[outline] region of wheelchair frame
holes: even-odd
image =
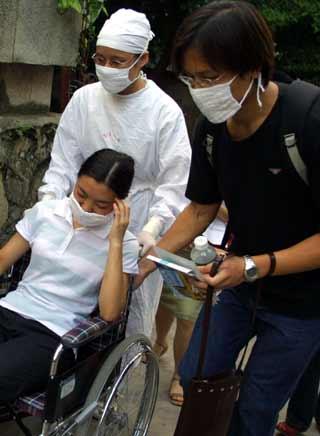
[[[103,432],[107,422],[110,405],[117,397],[120,387],[127,376],[140,365],[145,371],[145,377],[142,394],[134,426],[126,436],[146,436],[153,414],[157,396],[159,380],[158,360],[152,350],[150,342],[144,335],[138,335],[125,339],[125,334],[131,298],[132,284],[130,283],[127,304],[122,317],[118,322],[109,323],[98,317],[90,318],[62,336],[61,341],[56,350],[52,359],[46,393],[22,397],[16,400],[14,404],[9,407],[12,417],[23,432],[25,436],[33,436],[22,420],[25,416],[34,415],[42,418],[42,428],[40,436],[85,436],[110,434],[110,430]],[[73,350],[77,356],[75,366],[62,374],[58,370],[61,357],[66,350]],[[24,258],[18,267],[21,278],[28,262]],[[14,290],[19,280],[14,277],[13,284],[8,290]],[[32,405],[32,401],[36,404],[37,398],[41,398],[39,409]],[[94,423],[94,416],[97,411],[101,412],[99,417]],[[97,427],[94,434],[90,428],[90,424]],[[11,277],[18,274],[13,271]],[[70,401],[76,403],[71,406]],[[79,357],[83,353],[84,357]]]

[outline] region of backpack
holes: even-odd
[[[300,153],[301,145],[303,142],[304,130],[307,118],[314,104],[320,96],[320,88],[307,82],[300,80],[296,80],[289,84],[281,84],[284,103],[283,107],[284,111],[281,115],[281,122],[279,134],[281,142],[286,149],[291,163],[305,184],[309,185],[307,174],[307,167]],[[212,124],[202,115],[197,122],[195,130],[201,129],[200,140],[202,144],[206,149],[208,160],[213,166],[212,155],[213,144],[217,141],[221,130],[222,124]]]

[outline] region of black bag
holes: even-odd
[[[180,413],[174,436],[226,436],[229,429],[235,403],[238,398],[239,391],[242,379],[242,370],[248,346],[249,340],[245,348],[240,362],[237,369],[215,374],[209,377],[203,377],[203,370],[208,337],[210,318],[214,289],[209,286],[207,291],[205,303],[205,311],[203,320],[202,331],[198,365],[196,377],[192,379]],[[257,286],[257,296],[253,311],[252,322],[253,327],[256,314],[256,310],[260,295],[262,282],[258,281]],[[224,257],[220,257],[214,264],[210,275],[214,275],[217,271]]]
[[[237,399],[242,377],[241,371],[237,370],[216,374],[210,377],[202,377],[202,372],[204,361],[212,301],[213,289],[208,289],[205,305],[205,312],[197,376],[191,380],[188,392],[185,398],[178,421],[174,436],[226,436],[228,431],[235,403]]]

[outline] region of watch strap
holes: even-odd
[[[270,259],[270,266],[269,270],[267,274],[267,276],[272,276],[275,270],[276,266],[276,258],[274,253],[272,252],[268,252],[270,253],[267,253]]]

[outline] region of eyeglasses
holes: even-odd
[[[179,79],[185,84],[189,86],[196,84],[200,87],[203,88],[209,87],[214,85],[223,75],[223,74],[220,75],[214,78],[204,78],[194,77],[186,75],[180,74]]]
[[[130,65],[135,58],[135,54],[130,60],[121,60],[116,58],[112,58],[112,57],[108,59],[103,56],[103,55],[96,53],[92,54],[92,58],[95,64],[102,66],[106,66],[107,64],[111,67],[120,68],[125,67]]]

